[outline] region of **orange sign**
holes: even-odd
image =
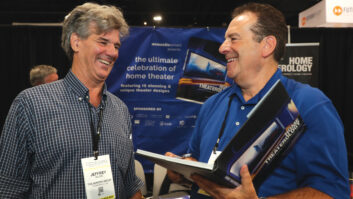
[[[301,24],[303,27],[306,23],[306,17],[303,17],[301,23]]]
[[[333,13],[337,16],[341,15],[343,11],[342,7],[338,6],[335,6],[333,9]]]

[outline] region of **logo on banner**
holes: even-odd
[[[333,11],[334,15],[338,16],[342,14],[343,10],[341,6],[335,6],[333,9]]]
[[[303,27],[306,23],[306,17],[303,17],[301,23],[301,24]]]
[[[319,50],[318,48],[319,44],[313,43],[308,44],[302,43],[287,45],[286,46],[285,54],[281,60],[278,65],[282,72],[282,74],[288,77],[300,82],[309,84],[312,86],[317,87],[318,83],[317,80],[318,76],[318,56]]]

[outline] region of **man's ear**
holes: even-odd
[[[277,41],[275,37],[271,35],[270,36],[266,36],[262,41],[262,55],[263,57],[267,57],[271,55],[274,51],[276,47]]]
[[[76,33],[72,33],[70,39],[70,41],[71,47],[74,52],[77,52],[79,48],[79,43],[80,39],[78,35]]]

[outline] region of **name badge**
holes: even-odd
[[[109,155],[103,155],[98,157],[97,161],[94,157],[85,158],[81,159],[82,167],[84,176],[85,188],[87,199],[115,199],[115,191],[112,173]]]

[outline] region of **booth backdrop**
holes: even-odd
[[[184,74],[184,63],[190,43],[191,37],[217,42],[222,42],[225,29],[219,28],[174,28],[132,27],[131,31],[137,31],[130,35],[136,35],[130,48],[127,41],[123,44],[117,64],[107,82],[110,90],[124,100],[132,113],[133,128],[137,133],[133,132],[134,146],[163,152],[171,150],[177,152],[184,152],[187,138],[192,130],[200,105],[176,99],[175,94],[178,88],[179,80]],[[64,77],[70,67],[70,63],[60,47],[61,27],[8,26],[0,26],[1,52],[0,56],[1,70],[2,105],[0,111],[0,124],[2,128],[12,101],[19,92],[29,87],[29,69],[38,64],[50,64],[58,69],[60,78]],[[353,108],[349,94],[353,89],[353,29],[349,28],[336,29],[332,28],[302,29],[291,28],[291,43],[319,42],[319,58],[318,87],[332,100],[344,123],[347,148],[349,155],[350,170],[353,171],[353,131],[352,116]],[[137,72],[142,70],[141,65],[151,66],[143,72],[147,72],[145,79],[150,78],[151,82],[142,87],[143,76],[132,76],[131,71]],[[125,91],[121,93],[121,85],[126,79],[130,80],[125,85]],[[164,57],[154,55],[163,50],[168,54]],[[135,92],[139,84],[142,90]],[[145,141],[146,137],[150,137],[152,141]],[[151,167],[147,166],[146,170],[150,172]],[[159,37],[161,42],[154,42]],[[171,132],[166,135],[162,132]],[[156,43],[153,47],[150,43]],[[133,87],[134,92],[130,92]]]

